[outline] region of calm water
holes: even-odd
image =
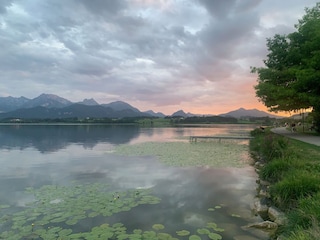
[[[188,236],[177,236],[177,231],[184,230],[190,231],[190,235],[197,235],[204,239],[209,239],[208,235],[197,233],[197,230],[205,228],[208,223],[214,223],[225,231],[216,231],[225,239],[267,239],[265,235],[260,232],[245,228],[246,224],[261,220],[251,214],[251,206],[255,193],[255,181],[257,177],[252,167],[248,165],[242,168],[186,167],[172,167],[165,165],[159,161],[156,156],[125,156],[113,153],[113,149],[122,144],[136,144],[146,142],[159,142],[182,141],[188,142],[188,136],[195,135],[238,135],[247,134],[255,126],[245,125],[223,125],[171,128],[141,128],[130,126],[57,125],[53,126],[44,126],[17,125],[13,126],[0,126],[0,206],[0,233],[7,231],[8,236],[14,231],[18,232],[21,226],[27,226],[43,217],[54,213],[42,209],[38,210],[32,203],[36,201],[35,195],[28,193],[26,189],[39,189],[43,186],[52,185],[57,187],[99,183],[108,185],[109,190],[116,199],[124,196],[124,192],[140,189],[152,189],[152,195],[161,200],[156,204],[141,204],[125,211],[120,211],[109,216],[104,216],[84,217],[75,224],[65,226],[63,221],[45,223],[40,226],[32,226],[31,235],[21,237],[21,239],[41,239],[40,230],[52,228],[57,225],[63,229],[68,228],[72,233],[83,232],[90,232],[93,227],[106,223],[112,224],[121,222],[125,227],[127,233],[131,233],[136,229],[143,231],[154,231],[153,224],[160,224],[165,227],[162,232],[173,236],[177,239],[188,239]],[[36,214],[32,219],[17,220],[17,214],[23,215],[25,210],[30,207],[30,202]],[[57,206],[66,200],[60,197],[56,199],[52,198],[49,206]],[[80,198],[80,195],[75,195],[74,199]],[[59,239],[59,234],[55,233],[56,239]],[[68,208],[72,209],[72,204]],[[91,189],[88,194],[92,193]]]

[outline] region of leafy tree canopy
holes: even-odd
[[[320,130],[320,1],[314,8],[305,8],[306,14],[298,22],[295,26],[296,31],[287,35],[276,35],[272,38],[267,39],[267,44],[268,52],[267,59],[264,60],[265,67],[258,68],[254,67],[250,70],[258,75],[258,83],[255,87],[257,97],[268,107],[270,111],[299,111],[297,110],[312,108],[318,130]]]

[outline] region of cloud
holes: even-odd
[[[0,15],[3,14],[5,14],[7,12],[7,8],[10,7],[13,1],[14,0],[2,0],[0,3]]]
[[[95,0],[88,1],[86,0],[78,0],[73,4],[77,4],[80,3],[91,12],[94,14],[100,14],[98,15],[109,17],[109,15],[114,15],[126,7],[126,1],[120,0],[115,1]]]
[[[271,37],[276,33],[288,33],[295,30],[293,26],[304,13],[304,7],[315,5],[316,0],[307,0],[303,2],[295,0],[290,4],[273,0],[268,1],[256,0],[163,0],[153,1],[145,0],[89,1],[83,0],[77,1],[8,0],[0,2],[0,71],[1,77],[0,96],[24,96],[32,98],[48,91],[74,101],[92,97],[101,103],[119,100],[126,101],[142,110],[151,109],[167,113],[183,108],[187,111],[214,113],[225,112],[241,107],[252,106],[263,107],[255,97],[253,89],[255,78],[250,72],[250,66],[260,66],[266,55],[266,38]],[[219,110],[220,106],[225,106],[226,110]]]

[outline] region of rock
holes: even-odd
[[[278,228],[278,225],[275,223],[271,221],[265,221],[263,222],[255,223],[248,225],[248,227],[259,228],[259,229],[270,230],[274,230]]]
[[[269,187],[270,185],[270,183],[268,181],[260,180],[260,185],[262,186]]]
[[[256,163],[255,161],[254,167],[260,169],[263,167],[264,167],[265,164],[259,161],[257,161]]]
[[[268,217],[268,210],[269,208],[265,203],[264,199],[256,198],[255,197],[254,204],[254,211],[258,214],[264,219],[267,219]]]
[[[260,197],[270,198],[270,195],[266,189],[261,189],[258,194],[259,198]]]
[[[268,211],[268,215],[271,221],[273,221],[279,225],[285,225],[287,221],[287,219],[284,213],[280,211],[280,210],[273,206],[269,207]]]

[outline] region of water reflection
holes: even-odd
[[[136,138],[139,134],[139,128],[134,126],[121,126],[99,125],[8,125],[0,125],[0,148],[17,148],[24,149],[29,147],[33,147],[37,149],[41,152],[52,152],[64,148],[73,143],[81,144],[84,148],[92,148],[100,142],[108,142],[112,144],[121,144],[129,142],[131,139]]]
[[[130,232],[134,229],[151,230],[154,223],[163,223],[166,227],[166,232],[174,235],[177,230],[187,229],[194,232],[209,222],[214,222],[228,230],[222,233],[224,239],[232,239],[236,236],[256,237],[256,235],[245,230],[241,227],[257,219],[251,215],[250,206],[255,193],[255,181],[256,175],[251,167],[241,168],[222,168],[218,169],[206,167],[172,167],[164,165],[155,156],[147,156],[143,157],[114,155],[111,150],[114,144],[132,143],[148,141],[172,141],[178,138],[185,138],[191,135],[212,135],[240,133],[249,132],[251,126],[228,126],[212,128],[145,128],[141,129],[131,126],[22,126],[18,127],[6,126],[0,126],[0,151],[1,155],[0,182],[0,204],[9,204],[14,207],[23,207],[32,200],[24,191],[28,187],[39,188],[44,185],[71,185],[75,180],[78,184],[97,183],[107,183],[112,191],[122,191],[141,188],[152,188],[154,194],[162,199],[158,205],[142,205],[134,208],[127,212],[122,212],[107,219],[111,223],[122,222]],[[83,232],[103,223],[107,220],[100,217],[86,221],[80,222],[75,228]],[[207,210],[217,206],[221,207],[212,212]],[[233,217],[233,213],[242,217],[237,218]],[[260,236],[256,239],[266,239]]]
[[[188,127],[187,126],[175,128],[141,128],[132,125],[126,126],[112,125],[0,125],[0,149],[7,149],[16,148],[25,149],[31,147],[35,148],[42,153],[58,151],[72,144],[77,144],[81,145],[85,148],[94,148],[97,144],[101,142],[113,144],[117,144],[134,143],[148,141],[172,141],[178,138],[186,138],[192,135],[239,135],[248,134],[248,131],[254,127],[251,125],[230,125],[216,124],[214,125],[203,125]]]

